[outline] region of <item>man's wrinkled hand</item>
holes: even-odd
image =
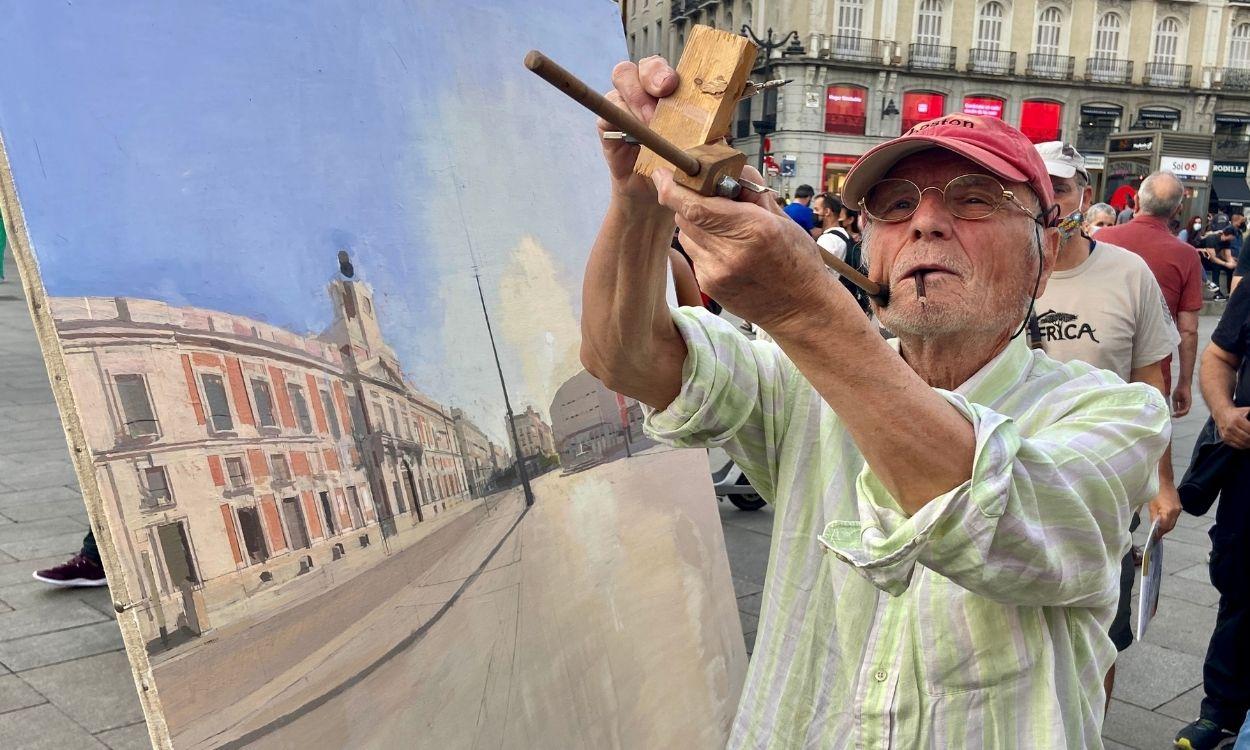
[[[1171,393],[1172,417],[1179,418],[1188,414],[1191,408],[1192,402],[1192,395],[1190,386],[1185,384],[1178,384]]]
[[[654,115],[659,99],[672,94],[678,85],[678,73],[660,56],[650,56],[637,63],[623,62],[617,64],[612,73],[613,89],[604,96],[611,103],[629,112],[648,125]],[[655,191],[651,181],[634,173],[633,169],[641,147],[621,140],[603,140],[602,133],[617,129],[604,120],[598,119],[598,132],[611,177],[614,194],[625,198],[654,200]]]
[[[805,230],[781,211],[772,195],[744,190],[738,202],[718,197],[706,197],[675,182],[671,170],[660,169],[652,175],[661,204],[675,212],[682,243],[692,259],[702,290],[731,312],[772,332],[800,317],[814,314],[811,303],[832,280],[824,265],[815,242]],[[761,175],[749,166],[741,172],[747,179],[763,182]]]
[[[1178,493],[1174,487],[1170,487],[1161,490],[1149,505],[1149,511],[1152,521],[1159,520],[1159,530],[1158,534],[1160,538],[1170,532],[1175,526],[1182,508]]]
[[[1243,450],[1250,449],[1250,407],[1233,407],[1220,411],[1214,415],[1221,439],[1226,444],[1232,447]]]

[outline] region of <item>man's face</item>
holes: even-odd
[[[1038,233],[1045,249],[1045,262],[1038,294],[1044,287],[1057,247],[1057,235],[1052,231],[1042,232],[1031,216],[1008,201],[984,220],[963,220],[952,215],[936,190],[927,190],[914,214],[904,222],[888,223],[864,218],[869,230],[865,240],[871,264],[870,277],[890,284],[889,304],[877,310],[883,325],[900,336],[911,335],[925,337],[963,333],[1008,331],[1022,320],[1039,276]],[[907,179],[921,188],[944,188],[951,179],[966,174],[987,174],[985,169],[964,158],[942,150],[931,150],[902,159],[885,177]],[[1027,185],[1003,183],[1032,213],[1037,211],[1037,200]],[[917,298],[916,271],[923,270],[927,303],[923,308]]]
[[[1077,211],[1082,211],[1089,206],[1089,200],[1093,191],[1087,186],[1081,186],[1076,177],[1063,178],[1051,176],[1051,181],[1056,201],[1059,206],[1059,217],[1065,217]]]
[[[1092,236],[1097,230],[1103,227],[1116,225],[1116,216],[1103,211],[1089,214],[1088,219],[1085,225],[1087,233]]]
[[[823,221],[827,212],[823,197],[817,196],[812,202],[810,207],[818,220]]]

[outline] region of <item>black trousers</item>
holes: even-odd
[[[1250,708],[1250,450],[1246,452],[1230,465],[1216,511],[1216,522],[1209,532],[1213,546],[1209,569],[1211,582],[1220,594],[1218,614],[1204,665],[1204,683],[1205,697],[1201,705],[1201,716],[1235,732],[1240,728]]]
[[[1230,288],[1233,274],[1233,270],[1221,265],[1215,263],[1203,257],[1201,260],[1203,266],[1207,271],[1211,281],[1221,288],[1223,292],[1227,293]]]

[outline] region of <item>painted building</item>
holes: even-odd
[[[493,445],[489,439],[468,417],[462,410],[453,407],[451,414],[456,435],[460,445],[462,458],[471,493],[475,496],[486,494],[495,472],[507,465],[497,459],[503,452],[498,447]]]
[[[923,121],[964,112],[1001,117],[1037,141],[1064,139],[1086,153],[1098,179],[1109,134],[1132,130],[1168,130],[1215,136],[1204,169],[1210,173],[1215,201],[1234,207],[1250,203],[1245,175],[1250,153],[1250,3],[1224,0],[756,0],[624,0],[622,9],[633,59],[659,53],[678,60],[688,28],[697,23],[738,32],[747,23],[759,37],[774,28],[774,43],[793,30],[797,36],[758,60],[753,79],[795,79],[778,92],[755,97],[740,105],[733,131],[734,145],[759,162],[763,131],[771,181],[786,193],[803,183],[838,193],[848,168],[870,147]]]
[[[558,387],[550,408],[554,443],[562,465],[571,466],[589,458],[602,458],[625,450],[626,424],[634,440],[641,436],[642,411],[637,401],[612,392],[586,370],[582,370]],[[622,410],[626,418],[622,422]]]
[[[528,406],[525,412],[513,416],[513,422],[516,428],[517,438],[520,453],[526,459],[537,457],[555,455],[556,451],[551,428],[532,407]]]
[[[322,336],[304,336],[239,315],[131,298],[52,298],[51,303],[73,391],[120,556],[138,590],[127,593],[141,610],[145,637],[159,649],[174,632],[194,635],[264,611],[266,604],[287,600],[293,582],[328,565],[359,570],[408,544],[406,530],[468,496],[462,458],[449,411],[404,382],[393,353],[383,342],[375,320],[360,320],[364,309],[372,310],[371,291],[360,282],[336,281],[330,287],[337,323]]]

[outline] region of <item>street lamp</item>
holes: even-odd
[[[805,51],[799,39],[798,31],[792,31],[779,39],[775,38],[774,30],[769,26],[765,38],[761,39],[748,24],[743,24],[740,34],[747,37],[764,53],[764,80],[771,80],[772,52],[785,46],[784,55],[800,55]],[[759,171],[763,176],[765,155],[764,142],[766,137],[776,130],[776,89],[770,89],[764,92],[763,114],[761,119],[751,122],[760,139],[758,166]]]

